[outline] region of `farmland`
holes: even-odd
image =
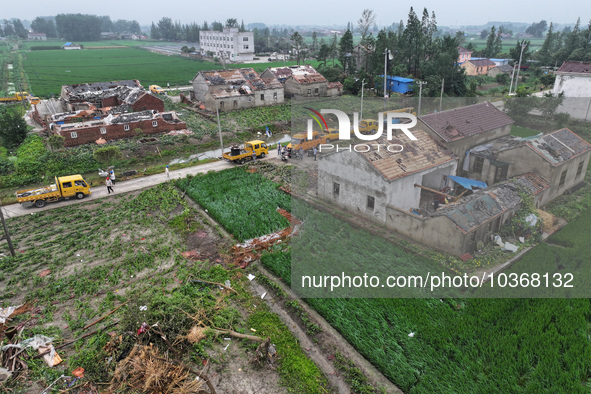
[[[290,211],[290,197],[277,189],[277,186],[260,175],[247,173],[242,166],[228,170],[184,179],[179,182],[179,187],[201,205],[237,239],[241,241],[274,232],[289,226],[289,222],[276,211],[277,206]]]
[[[34,94],[39,96],[48,97],[51,93],[58,94],[62,85],[90,82],[132,79],[137,79],[144,85],[157,84],[164,86],[188,85],[195,75],[200,71],[223,68],[220,64],[177,56],[167,56],[150,52],[138,46],[130,46],[121,48],[71,51],[57,50],[46,50],[21,52],[23,66]],[[275,67],[295,64],[295,62],[278,62],[268,63],[261,63],[232,65],[231,67],[251,67],[260,72],[264,71],[267,67]],[[121,45],[126,43],[119,41],[99,42],[103,45]],[[43,44],[48,46],[52,42]]]
[[[199,371],[209,361],[210,374],[222,374],[227,383],[219,382],[221,391],[242,387],[247,391],[259,389],[264,381],[267,392],[277,392],[285,389],[304,393],[324,392],[326,381],[319,369],[308,359],[287,328],[259,297],[253,297],[243,271],[223,267],[224,250],[233,242],[216,229],[205,215],[191,206],[171,184],[164,184],[151,189],[46,211],[11,219],[9,226],[14,230],[13,239],[18,255],[9,258],[6,243],[0,244],[0,282],[2,307],[30,302],[34,308],[8,322],[22,328],[21,339],[40,334],[52,337],[56,346],[88,333],[84,327],[124,303],[123,307],[93,327],[98,334],[58,351],[65,362],[53,369],[23,353],[28,370],[20,373],[22,378],[0,384],[0,391],[40,392],[62,374],[67,375],[76,367],[85,367],[85,380],[105,384],[99,388],[122,392],[140,391],[141,377],[136,370],[124,381],[112,380],[117,362],[105,362],[109,357],[118,361],[125,358],[133,346],[147,346],[167,364],[182,365],[198,364]],[[270,337],[278,353],[277,372],[250,364],[255,347],[247,341],[227,341],[198,322],[205,322],[210,327]],[[231,282],[232,292],[206,282],[221,283]],[[192,328],[200,334],[196,342],[187,334]],[[137,332],[143,321],[151,327],[145,333]],[[193,254],[181,254],[189,249]]]

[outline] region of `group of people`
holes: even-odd
[[[281,145],[282,144],[278,144],[277,147],[277,153],[280,158],[284,161],[286,161],[289,156],[289,153],[286,147]],[[304,152],[303,147],[300,147],[300,148],[291,154],[295,156],[296,160],[297,159],[303,160],[304,156]],[[314,158],[315,162],[317,158],[317,148],[313,147],[312,151]]]

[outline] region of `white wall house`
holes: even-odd
[[[252,61],[254,57],[254,36],[252,32],[239,32],[239,28],[224,28],[222,32],[216,31],[200,31],[200,52],[202,56],[206,56],[210,55],[234,61]]]
[[[565,98],[561,106],[558,107],[557,112],[566,113],[575,118],[584,120],[591,121],[591,62],[587,62],[565,61],[562,65],[555,73],[556,77],[553,90],[553,95],[557,96],[562,93]]]

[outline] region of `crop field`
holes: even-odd
[[[505,298],[501,291],[496,299],[438,298],[415,299],[369,298],[307,298],[306,302],[317,311],[386,376],[405,392],[586,392],[591,385],[591,344],[588,339],[590,332],[591,301],[587,299],[549,299]],[[309,263],[307,273],[312,274],[315,266],[336,267],[343,271],[354,270],[357,261],[369,261],[372,271],[390,256],[396,256],[395,273],[412,272],[417,266],[429,268],[420,256],[404,253],[399,248],[375,247],[373,255],[359,256],[351,253],[366,244],[377,245],[363,231],[338,223],[323,213],[309,211],[294,199],[292,205],[295,216],[304,222],[300,238],[292,241],[290,248],[261,257],[262,264],[289,284],[298,270],[294,264]],[[591,210],[587,210],[582,216],[548,239],[549,244],[544,243],[534,248],[507,272],[568,272],[589,263],[587,252],[591,246],[586,229],[591,218]],[[351,250],[338,246],[341,236],[352,245]],[[582,287],[591,280],[588,274],[575,284]]]
[[[150,52],[138,46],[124,48],[66,51],[62,50],[30,51],[23,53],[23,66],[29,80],[33,93],[38,96],[48,97],[52,93],[59,94],[62,85],[90,82],[137,79],[145,86],[156,84],[163,86],[188,85],[195,75],[200,71],[223,68],[220,64],[204,61],[185,58],[178,56],[167,56]],[[260,72],[264,71],[267,67],[276,67],[296,64],[294,62],[259,63],[230,65],[230,68],[251,67]],[[114,45],[123,45],[124,41],[116,41],[110,42],[97,42],[103,46]]]
[[[31,309],[7,322],[7,326],[22,329],[21,340],[38,334],[52,337],[55,347],[77,338],[76,343],[57,351],[65,361],[53,369],[33,357],[38,352],[30,350],[20,356],[26,366],[18,378],[0,384],[0,392],[40,392],[63,374],[67,376],[77,367],[85,368],[85,381],[100,385],[98,391],[137,392],[171,391],[162,387],[142,386],[148,378],[134,370],[124,381],[117,380],[115,369],[135,346],[146,346],[167,364],[184,365],[198,364],[195,368],[201,371],[208,360],[209,374],[222,376],[218,388],[224,392],[240,387],[251,392],[262,387],[270,393],[285,390],[307,393],[323,392],[326,381],[319,369],[308,359],[287,328],[259,297],[254,297],[242,270],[223,268],[224,252],[234,241],[221,234],[201,212],[193,208],[171,184],[163,184],[153,188],[40,212],[32,210],[30,215],[10,219],[8,223],[17,253],[17,257],[10,257],[6,243],[0,243],[0,307],[29,303]],[[246,341],[226,341],[214,330],[228,330],[271,338],[279,355],[276,370],[252,365],[250,359],[256,347]],[[225,290],[215,283],[230,283],[233,291]],[[149,325],[145,333],[137,332],[143,321]],[[200,333],[196,340],[188,334],[191,329]],[[4,326],[0,324],[0,341],[4,341]],[[115,314],[105,315],[120,305]],[[98,323],[88,330],[86,326],[92,322]],[[54,392],[66,387],[57,385]],[[81,336],[91,334],[85,342]],[[183,253],[190,250],[193,258]]]
[[[291,202],[290,196],[277,189],[278,185],[273,183],[257,173],[247,173],[243,167],[238,167],[233,169],[187,178],[180,181],[178,186],[203,207],[239,241],[257,237],[277,231],[289,226],[289,222],[277,212],[276,207],[290,210]]]

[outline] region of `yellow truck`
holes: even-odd
[[[43,187],[32,189],[16,191],[17,202],[21,203],[28,203],[40,208],[45,206],[47,202],[52,202],[72,198],[81,199],[91,194],[90,187],[80,174],[61,177],[55,177],[55,184]]]
[[[230,151],[222,154],[223,159],[232,162],[239,164],[244,164],[246,161],[253,160],[253,151],[257,157],[263,158],[269,153],[267,145],[264,141],[260,140],[253,140],[245,143],[244,147],[240,147],[235,145],[231,147]]]
[[[163,94],[166,92],[158,85],[150,85],[149,88],[150,92],[156,94]]]
[[[307,139],[307,133],[300,133],[293,135],[291,140],[287,147],[288,153],[290,157],[301,149],[306,152],[312,151],[311,150],[321,144],[327,144],[327,138],[322,134],[316,131],[312,131],[312,139]]]
[[[24,101],[26,100],[30,102],[31,104],[35,105],[40,103],[40,98],[31,96],[28,92],[15,92],[12,96],[6,97],[0,97],[0,103],[5,102],[3,103],[12,102]]]
[[[359,121],[359,132],[363,134],[373,134],[377,132],[378,128],[378,121],[374,119],[363,119]],[[407,113],[412,114],[416,116],[416,112],[413,107],[404,108],[395,110],[385,111],[383,116],[384,118],[384,131],[386,128],[387,117],[388,113]],[[392,123],[399,123],[400,119],[394,118]]]

